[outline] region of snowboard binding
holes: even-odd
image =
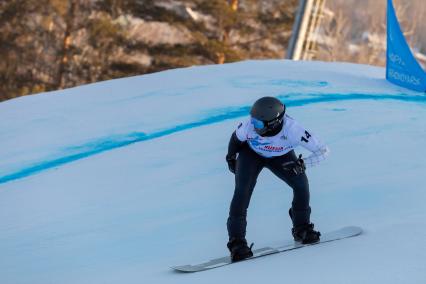
[[[314,224],[310,223],[309,223],[292,228],[292,234],[296,242],[300,242],[303,244],[311,244],[319,242],[320,240],[321,233],[317,231],[314,230]]]
[[[228,243],[227,246],[231,254],[231,258],[232,262],[240,261],[253,256],[252,247],[253,247],[253,243],[248,247],[246,239],[242,238],[231,238]]]
[[[295,225],[292,229],[292,233],[293,237],[296,242],[300,242],[303,244],[311,244],[319,242],[321,234],[320,232],[314,230],[314,224],[309,222],[309,216],[311,212],[311,209],[295,211],[299,214],[296,217],[292,208],[290,208],[289,211],[290,218],[292,219],[293,223],[299,224],[303,221],[308,221],[299,225]]]

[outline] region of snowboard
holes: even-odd
[[[320,242],[312,244],[303,244],[296,242],[292,240],[287,242],[281,246],[277,247],[264,247],[257,249],[253,250],[253,256],[239,262],[248,261],[257,258],[278,253],[284,252],[309,246],[312,246],[334,241],[356,236],[360,235],[362,232],[362,228],[355,226],[347,226],[349,227],[344,227],[337,230],[328,232],[321,235]],[[231,264],[236,262],[232,262],[229,256],[217,258],[208,261],[190,265],[191,264],[170,267],[176,271],[190,273],[193,272],[198,272],[216,268]]]

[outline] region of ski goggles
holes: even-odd
[[[252,117],[251,118],[251,122],[255,129],[259,130],[265,128],[266,125],[265,122]]]
[[[251,117],[251,122],[256,131],[266,132],[269,129],[273,129],[279,126],[283,120],[283,115],[282,115],[278,117],[277,118],[270,121],[264,121]]]

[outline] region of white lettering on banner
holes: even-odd
[[[421,79],[412,75],[410,75],[398,72],[393,69],[389,69],[388,71],[388,75],[389,77],[399,81],[415,85],[417,86],[421,84]]]
[[[405,66],[406,65],[405,63],[399,55],[394,53],[391,53],[389,56],[390,61],[395,64],[397,64],[401,66]]]

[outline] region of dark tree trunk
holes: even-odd
[[[65,76],[67,65],[69,65],[69,52],[72,38],[71,34],[74,28],[74,21],[76,14],[77,8],[79,4],[79,0],[69,0],[69,5],[67,14],[65,20],[65,29],[62,42],[62,49],[59,55],[59,66],[57,75],[56,86],[57,89],[62,89],[65,84]]]

